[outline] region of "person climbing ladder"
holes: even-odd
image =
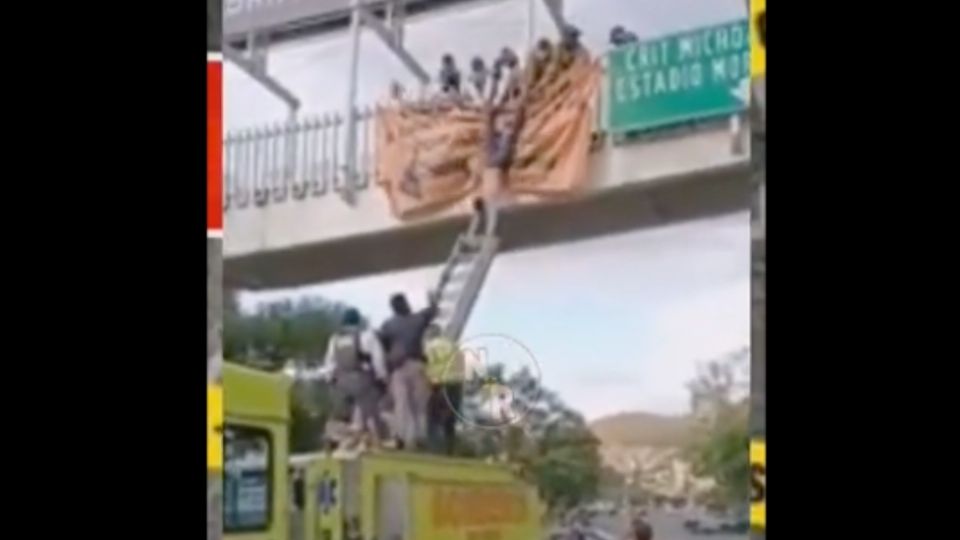
[[[525,120],[525,104],[526,92],[522,91],[516,99],[518,103],[515,108],[509,103],[503,106],[492,105],[488,104],[486,111],[487,118],[484,151],[484,165],[481,181],[481,195],[474,203],[474,210],[481,215],[480,233],[491,236],[496,230],[496,218],[502,199],[502,193],[507,177],[508,172],[513,163],[516,153],[516,149]]]

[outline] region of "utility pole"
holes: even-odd
[[[638,465],[636,459],[630,456],[629,461],[628,474],[625,480],[622,497],[622,505],[624,509],[630,509],[631,494],[636,490]]]

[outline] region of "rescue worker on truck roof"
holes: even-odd
[[[387,361],[390,371],[389,391],[393,401],[396,433],[400,445],[407,449],[413,449],[425,442],[427,434],[427,415],[430,393],[429,383],[426,376],[423,343],[424,333],[437,314],[436,297],[432,294],[428,295],[428,307],[418,312],[413,312],[404,294],[395,294],[389,299],[393,315],[381,326],[380,335],[387,353]]]
[[[455,342],[442,334],[440,327],[431,323],[425,334],[425,349],[427,360],[427,374],[431,384],[431,393],[428,422],[428,436],[431,448],[435,452],[452,455],[454,449],[456,424],[462,401],[462,386],[464,378],[464,364],[463,357]]]
[[[361,316],[356,309],[351,308],[346,310],[342,318],[340,327],[330,338],[325,359],[325,366],[332,371],[332,382],[333,420],[350,423],[356,420],[359,424],[360,432],[369,436],[373,444],[377,445],[386,434],[386,429],[379,412],[380,398],[377,381],[386,381],[388,376],[384,351],[378,338],[372,331],[364,327]]]

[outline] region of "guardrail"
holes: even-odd
[[[279,123],[266,127],[231,131],[224,140],[224,178],[223,203],[225,212],[259,207],[322,196],[343,191],[347,186],[345,153],[347,149],[344,118],[340,113],[306,117],[289,123]],[[716,129],[717,125],[737,118],[705,118],[635,133],[621,134],[613,138],[603,137],[606,132],[606,93],[608,81],[604,76],[603,86],[597,96],[596,117],[594,129],[595,141],[600,144],[636,144],[658,139],[682,136],[703,129]],[[375,182],[377,163],[374,140],[376,106],[357,109],[357,140],[354,148],[356,173],[353,184],[353,191],[365,191]]]
[[[266,127],[231,131],[224,140],[224,177],[223,204],[226,212],[315,197],[343,190],[346,185],[345,154],[346,150],[344,118],[339,114],[327,114],[302,118],[290,123],[279,123]],[[357,174],[353,190],[360,191],[368,188],[375,182],[376,162],[374,138],[376,106],[357,109],[357,139],[355,159]],[[598,104],[595,133],[603,133],[603,116],[602,101]]]
[[[343,190],[347,181],[345,167],[345,123],[342,115],[327,115],[303,118],[290,123],[230,132],[224,140],[224,211],[266,206],[291,200],[301,200]],[[373,145],[375,108],[369,107],[357,110],[356,176],[353,186],[355,190],[365,189],[372,184],[376,163]]]

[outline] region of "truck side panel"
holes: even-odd
[[[308,468],[307,479],[307,505],[308,509],[306,525],[307,533],[305,540],[342,540],[343,517],[344,483],[341,462],[331,459],[323,459],[314,463]]]
[[[468,460],[448,459],[397,453],[385,453],[362,457],[361,482],[363,491],[362,528],[364,537],[391,540],[385,533],[394,533],[403,523],[403,540],[526,540],[540,537],[540,519],[542,511],[534,490],[518,480],[507,468]],[[493,509],[488,511],[480,507],[484,504]]]

